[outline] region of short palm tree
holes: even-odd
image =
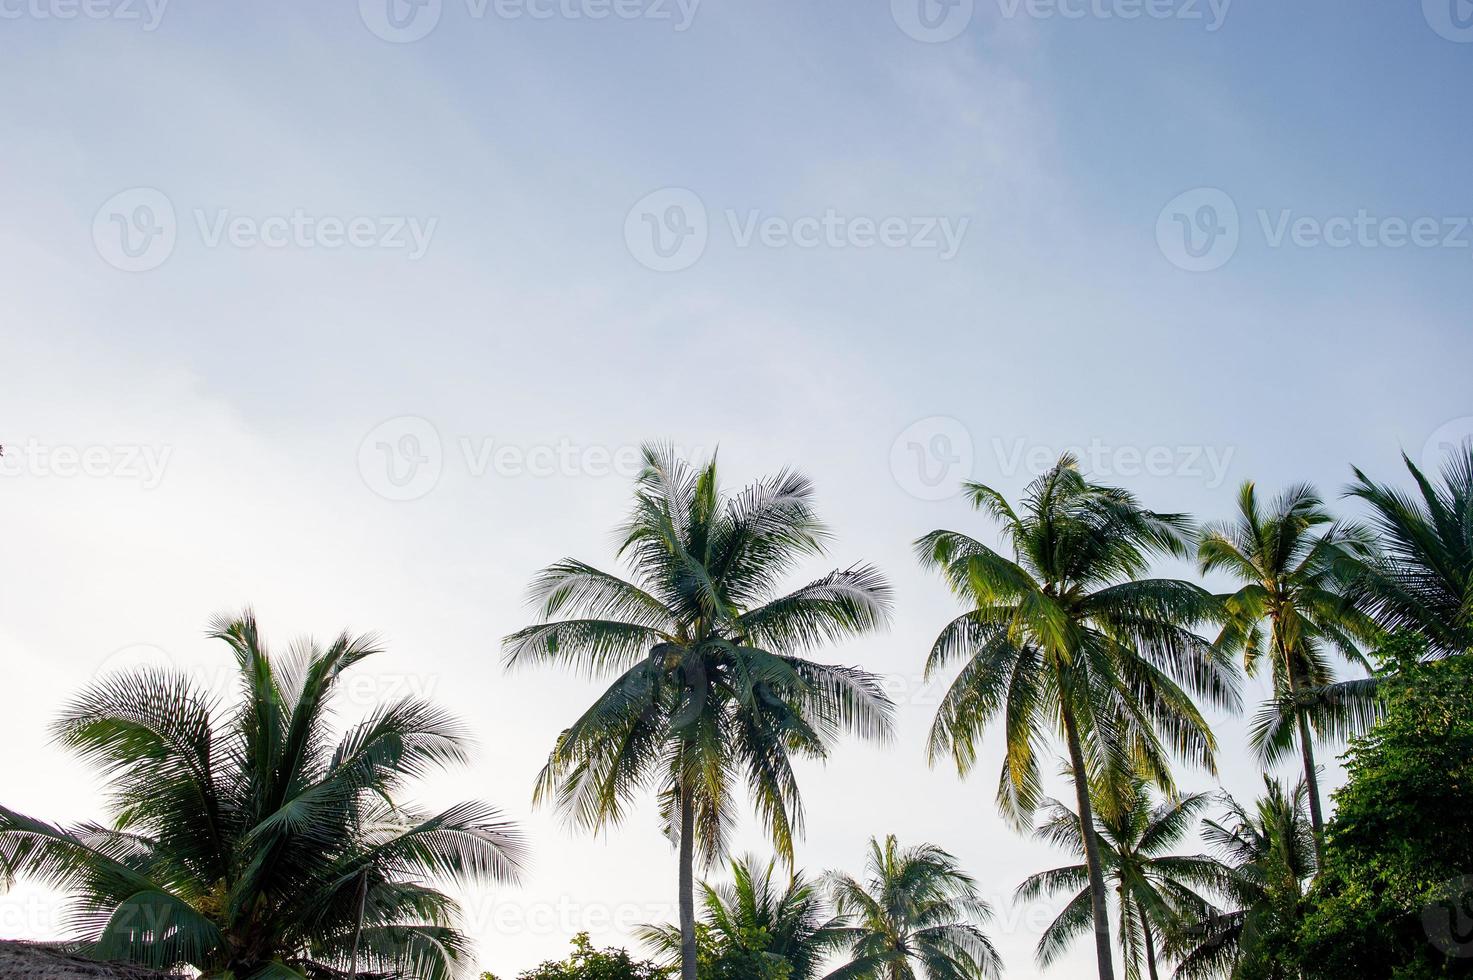
[[[1442,470],[1440,482],[1434,483],[1409,458],[1402,457],[1416,487],[1415,494],[1370,480],[1361,470],[1355,468],[1356,481],[1346,492],[1372,507],[1371,527],[1378,535],[1379,551],[1365,554],[1352,572],[1352,592],[1386,631],[1410,630],[1426,638],[1432,656],[1445,656],[1473,650],[1473,440],[1452,451]]]
[[[1292,486],[1264,509],[1250,480],[1238,490],[1238,513],[1232,521],[1203,527],[1199,542],[1199,561],[1202,572],[1224,571],[1242,584],[1224,602],[1230,617],[1219,639],[1225,649],[1242,653],[1246,671],[1251,677],[1266,659],[1270,667],[1274,695],[1256,718],[1252,739],[1264,762],[1271,764],[1298,742],[1317,848],[1322,842],[1323,821],[1314,752],[1314,735],[1344,737],[1368,726],[1376,714],[1375,682],[1338,682],[1331,659],[1334,654],[1364,669],[1370,668],[1357,643],[1375,639],[1376,627],[1344,596],[1337,574],[1350,548],[1361,546],[1357,537],[1334,525],[1319,496],[1307,485]]]
[[[1197,921],[1185,924],[1170,937],[1169,947],[1179,958],[1175,976],[1179,980],[1225,980],[1231,978],[1280,977],[1279,954],[1295,942],[1307,886],[1317,869],[1313,830],[1306,817],[1307,785],[1302,779],[1291,790],[1265,776],[1265,794],[1250,811],[1224,793],[1227,814],[1225,821],[1204,820],[1202,838],[1220,853],[1229,869],[1219,889],[1229,902],[1229,911],[1213,911]]]
[[[771,961],[774,967],[762,975],[782,976],[787,980],[816,980],[827,958],[850,942],[850,937],[841,920],[830,915],[820,889],[800,872],[780,881],[775,860],[762,865],[754,856],[730,863],[732,882],[718,887],[704,881],[701,888],[702,920],[718,957],[733,964],[735,972],[744,963]],[[657,926],[643,929],[644,940],[672,961],[678,962],[682,945],[679,927]]]
[[[270,656],[251,614],[214,622],[211,635],[232,647],[239,673],[239,699],[226,709],[181,674],[148,667],[104,677],[76,697],[53,728],[58,741],[97,765],[110,787],[114,822],[64,828],[0,807],[0,866],[37,877],[74,895],[71,920],[86,953],[163,969],[188,966],[208,977],[268,980],[344,977],[363,967],[375,974],[445,980],[465,965],[468,943],[455,926],[457,905],[430,882],[510,881],[518,875],[520,834],[489,805],[466,802],[429,816],[392,802],[405,783],[430,769],[464,761],[463,737],[457,723],[429,703],[413,698],[382,706],[335,738],[329,726],[333,699],[341,674],[378,651],[371,638],[342,635],[325,648],[303,642],[284,660]]]
[[[890,591],[876,570],[864,565],[833,572],[784,595],[778,584],[800,561],[822,553],[827,532],[815,515],[810,481],[787,470],[731,496],[720,491],[715,461],[694,469],[665,449],[646,446],[633,512],[621,530],[621,554],[632,567],[629,580],[569,558],[544,569],[531,588],[543,620],[506,638],[507,665],[537,661],[564,664],[614,681],[559,738],[539,781],[537,799],[551,799],[577,826],[600,829],[620,820],[630,799],[651,786],[658,791],[667,832],[679,849],[679,906],[684,980],[695,978],[694,865],[698,846],[707,867],[724,852],[738,780],[744,781],[781,857],[790,863],[803,816],[793,757],[822,757],[845,730],[879,738],[889,734],[893,707],[874,676],[856,668],[825,665],[804,656],[823,643],[881,628],[888,616]]]
[[[1139,980],[1143,960],[1150,980],[1158,980],[1159,938],[1185,917],[1200,921],[1211,907],[1200,891],[1220,886],[1226,870],[1216,859],[1203,855],[1181,855],[1169,853],[1193,828],[1199,814],[1211,799],[1201,792],[1168,799],[1154,806],[1146,782],[1137,779],[1124,786],[1106,783],[1096,788],[1096,838],[1108,881],[1116,896],[1118,938],[1127,977]],[[1017,901],[1030,901],[1064,891],[1075,893],[1040,939],[1036,953],[1040,966],[1050,966],[1073,940],[1092,929],[1088,868],[1080,864],[1056,868],[1029,877],[1014,894]],[[1084,844],[1079,815],[1058,801],[1051,801],[1037,836],[1083,857]]]
[[[1151,553],[1184,555],[1189,524],[1183,516],[1147,511],[1125,490],[1095,485],[1084,478],[1069,455],[1026,488],[1022,508],[1016,512],[999,491],[980,484],[967,484],[972,503],[1000,522],[1014,557],[1008,558],[961,532],[937,530],[916,542],[921,562],[942,571],[955,593],[972,607],[945,627],[934,643],[926,667],[927,678],[959,659],[964,666],[941,701],[930,735],[931,758],[950,753],[962,775],[971,770],[984,729],[995,719],[1002,721],[1005,755],[997,798],[1003,813],[1019,828],[1029,827],[1043,796],[1039,762],[1045,736],[1053,732],[1064,740],[1080,813],[1088,826],[1094,824],[1089,789],[1092,778],[1126,780],[1140,772],[1168,792],[1172,787],[1169,751],[1212,769],[1216,742],[1193,697],[1236,708],[1236,676],[1211,643],[1193,630],[1219,615],[1218,602],[1203,589],[1185,581],[1143,578]],[[1094,836],[1084,841],[1100,980],[1113,980],[1113,965],[1103,862]]]
[[[1001,975],[1001,960],[981,927],[994,913],[980,897],[974,880],[961,871],[953,855],[929,843],[903,849],[892,834],[882,842],[872,838],[863,882],[840,872],[828,875],[831,900],[836,913],[850,922],[851,962],[827,975],[829,980],[968,980]]]

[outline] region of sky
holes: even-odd
[[[952,850],[998,910],[989,928],[1013,978],[1086,975],[1087,945],[1044,973],[1031,950],[1058,904],[1010,902],[1023,877],[1069,859],[1008,829],[993,804],[999,745],[989,738],[972,779],[925,763],[924,739],[941,687],[920,677],[928,642],[959,607],[913,559],[910,542],[939,526],[994,540],[994,529],[956,495],[965,478],[1016,494],[1065,448],[1155,509],[1226,518],[1238,483],[1314,482],[1336,505],[1353,463],[1384,480],[1471,434],[1473,198],[1469,193],[1473,13],[1466,0],[1268,3],[1261,0],[814,0],[402,0],[214,5],[182,0],[0,0],[0,358],[0,524],[6,561],[0,562],[0,803],[54,821],[99,817],[103,796],[94,774],[47,741],[46,726],[66,699],[102,672],[139,663],[170,663],[226,690],[228,651],[202,636],[212,615],[253,605],[273,642],[377,630],[387,647],[345,692],[344,719],[406,693],[433,697],[465,720],[478,745],[472,766],[425,782],[418,803],[488,799],[524,825],[533,847],[526,883],[464,894],[480,967],[508,978],[564,951],[573,932],[628,945],[635,923],[673,918],[675,860],[649,800],[603,837],[581,836],[530,803],[533,779],[556,735],[593,696],[593,684],[551,669],[503,671],[499,638],[532,620],[524,590],[537,568],[567,555],[610,567],[640,442],[662,439],[697,457],[716,449],[730,487],[792,465],[811,475],[835,541],[807,575],[865,560],[885,570],[897,593],[891,629],[821,654],[879,672],[899,704],[893,745],[847,742],[801,774],[808,819],[800,866],[859,871],[868,837],[890,833]],[[1261,784],[1241,719],[1213,716],[1222,748],[1218,774],[1181,768],[1182,788],[1252,796]],[[58,896],[25,883],[0,898],[0,936],[60,937]],[[767,853],[758,827],[748,823],[737,849]],[[1344,780],[1332,747],[1321,751],[1330,788]]]

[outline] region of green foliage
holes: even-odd
[[[238,669],[239,697],[227,712],[182,674],[148,668],[103,677],[76,697],[53,728],[57,740],[97,766],[110,787],[113,822],[64,828],[0,807],[0,863],[9,874],[35,876],[73,895],[72,919],[86,953],[167,970],[181,966],[241,979],[338,976],[355,966],[371,974],[448,980],[467,956],[468,941],[456,928],[457,905],[429,883],[442,878],[465,884],[516,878],[521,850],[520,835],[492,806],[465,802],[437,814],[420,813],[391,802],[407,783],[431,769],[464,761],[460,726],[433,705],[413,697],[381,706],[337,738],[328,727],[341,674],[378,651],[371,639],[343,634],[325,648],[303,643],[281,660],[270,655],[250,612],[213,623],[212,635],[232,648]]]
[[[521,973],[518,980],[667,980],[671,971],[646,961],[635,961],[625,949],[593,949],[588,933],[580,933],[572,939],[573,951],[567,960],[545,962],[535,969]],[[491,973],[483,973],[480,980],[498,980]]]
[[[701,891],[701,920],[697,924],[699,975],[703,978],[751,978],[755,980],[815,980],[828,956],[849,943],[851,936],[840,919],[830,916],[818,888],[799,871],[780,883],[775,862],[760,863],[750,856],[730,863],[732,882],[721,886],[703,883]],[[677,927],[651,926],[643,930],[643,938],[672,962],[678,962],[681,936]]]
[[[1221,856],[1228,870],[1217,889],[1227,897],[1228,910],[1212,910],[1201,919],[1185,921],[1169,935],[1168,951],[1179,960],[1175,976],[1181,980],[1228,978],[1235,980],[1283,980],[1296,974],[1289,966],[1303,915],[1305,887],[1316,868],[1314,840],[1307,814],[1307,788],[1303,780],[1291,790],[1265,776],[1265,794],[1250,810],[1224,794],[1227,813],[1221,820],[1203,820],[1202,836]]]
[[[981,980],[1000,976],[1003,965],[992,943],[980,927],[994,912],[981,898],[974,880],[962,871],[953,856],[931,843],[902,848],[892,834],[882,842],[873,838],[863,880],[835,872],[828,877],[834,911],[850,924],[851,962],[828,975],[827,980],[871,980],[875,978],[905,978],[909,980]]]
[[[1438,657],[1473,651],[1473,442],[1472,438],[1450,453],[1437,480],[1429,476],[1404,456],[1404,463],[1416,487],[1415,494],[1372,481],[1359,468],[1348,493],[1372,507],[1371,529],[1375,536],[1349,568],[1353,597],[1389,631],[1407,630],[1423,637],[1432,656]]]
[[[1423,915],[1448,899],[1469,903],[1473,869],[1473,657],[1463,656],[1425,663],[1426,640],[1409,635],[1397,637],[1385,650],[1386,717],[1370,734],[1355,741],[1347,755],[1348,782],[1335,796],[1337,808],[1328,832],[1325,868],[1311,896],[1313,909],[1300,935],[1303,968],[1310,977],[1418,978],[1473,976],[1473,946],[1450,958],[1432,942]],[[1447,894],[1448,882],[1458,882],[1456,895]]]

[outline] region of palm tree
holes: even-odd
[[[1176,855],[1168,852],[1191,831],[1199,813],[1211,800],[1202,792],[1168,799],[1153,807],[1146,782],[1137,778],[1124,787],[1106,784],[1097,787],[1095,836],[1109,883],[1116,893],[1119,942],[1127,978],[1139,980],[1143,958],[1151,980],[1157,980],[1158,938],[1185,916],[1200,920],[1211,906],[1197,889],[1219,887],[1226,869],[1216,860],[1205,855]],[[1037,943],[1037,960],[1043,968],[1053,963],[1072,940],[1091,929],[1088,866],[1080,864],[1055,868],[1029,877],[1016,889],[1015,900],[1030,901],[1062,891],[1076,892]],[[1037,836],[1083,857],[1084,843],[1079,815],[1058,801],[1050,801]]]
[[[827,877],[835,913],[850,921],[851,962],[827,975],[828,980],[975,980],[1001,975],[1001,959],[980,925],[992,917],[992,910],[980,897],[974,880],[961,871],[953,855],[929,843],[903,849],[892,834],[882,842],[871,838],[864,882],[835,871]]]
[[[1226,571],[1242,585],[1224,601],[1230,617],[1218,641],[1228,650],[1242,650],[1245,670],[1251,677],[1265,658],[1271,667],[1274,697],[1264,706],[1254,724],[1253,742],[1266,764],[1272,764],[1297,741],[1301,755],[1317,849],[1322,846],[1323,824],[1312,733],[1342,737],[1367,726],[1376,716],[1375,681],[1336,683],[1331,653],[1369,670],[1369,666],[1356,641],[1375,639],[1376,627],[1347,600],[1335,575],[1349,548],[1361,545],[1358,537],[1334,526],[1318,495],[1307,485],[1292,486],[1263,510],[1252,482],[1247,480],[1238,491],[1238,513],[1232,521],[1203,527],[1199,543],[1199,561],[1202,572]]]
[[[373,638],[342,635],[325,648],[302,642],[284,660],[270,656],[251,613],[213,622],[211,636],[230,644],[239,670],[239,699],[227,711],[183,674],[149,667],[103,677],[79,694],[53,728],[57,740],[97,766],[111,787],[112,824],[86,823],[67,829],[0,807],[0,864],[75,894],[72,919],[87,954],[165,969],[188,965],[208,977],[273,980],[354,975],[361,964],[377,974],[444,980],[456,973],[466,958],[468,941],[456,927],[457,904],[428,882],[513,881],[518,874],[522,845],[518,831],[486,803],[462,803],[430,816],[392,802],[407,782],[434,768],[465,760],[460,726],[429,702],[410,698],[378,707],[339,738],[328,728],[335,694],[342,673],[378,651]]]
[[[1192,628],[1218,615],[1216,599],[1195,585],[1179,580],[1143,579],[1150,553],[1185,554],[1186,518],[1144,510],[1129,492],[1088,482],[1067,454],[1055,467],[1028,485],[1020,513],[998,491],[980,484],[966,484],[973,505],[1000,522],[1014,556],[1011,560],[961,532],[937,530],[916,542],[922,563],[942,570],[955,593],[973,607],[947,625],[935,640],[925,669],[928,678],[958,658],[966,662],[940,704],[930,735],[930,758],[949,752],[963,776],[974,766],[982,732],[995,717],[1002,720],[1006,750],[997,797],[1004,815],[1019,828],[1029,827],[1042,798],[1039,758],[1046,733],[1058,733],[1066,745],[1079,811],[1087,826],[1094,824],[1089,788],[1092,777],[1126,780],[1140,772],[1167,791],[1173,789],[1167,749],[1212,770],[1216,743],[1192,695],[1229,707],[1237,707],[1236,677],[1211,644]],[[1084,840],[1100,980],[1114,980],[1103,865],[1095,837]]]
[[[630,799],[650,786],[658,790],[667,833],[679,847],[679,898],[683,980],[695,978],[694,859],[698,845],[707,867],[724,852],[733,808],[734,780],[743,778],[780,856],[792,864],[794,837],[801,831],[802,809],[792,758],[822,757],[845,730],[883,739],[890,731],[892,706],[875,677],[857,668],[825,665],[804,656],[822,643],[874,631],[887,621],[890,592],[878,572],[862,565],[830,573],[785,595],[778,592],[779,581],[801,560],[822,553],[827,531],[814,514],[812,485],[789,470],[728,496],[720,490],[715,462],[693,469],[667,449],[646,446],[633,512],[621,530],[620,556],[628,560],[633,576],[627,580],[570,558],[545,568],[531,587],[543,620],[506,638],[506,663],[554,662],[615,680],[559,738],[536,787],[539,802],[551,798],[575,825],[597,830],[620,820]]]
[[[1434,484],[1408,457],[1402,457],[1416,487],[1416,495],[1371,480],[1359,469],[1354,470],[1356,481],[1346,493],[1369,504],[1373,510],[1371,524],[1379,539],[1379,553],[1363,553],[1352,572],[1352,593],[1386,631],[1409,630],[1424,636],[1434,657],[1473,651],[1473,443],[1472,439],[1454,451],[1443,466],[1440,483]]]
[[[761,865],[755,857],[750,856],[730,864],[733,882],[719,887],[702,882],[702,924],[713,941],[718,956],[746,963],[769,961],[775,966],[771,973],[792,980],[815,980],[828,956],[848,944],[851,938],[841,919],[828,915],[820,890],[799,872],[782,885],[775,879],[776,860]],[[679,962],[682,936],[678,927],[652,926],[641,931],[645,941],[675,962]]]
[[[1302,779],[1291,790],[1265,776],[1266,792],[1251,812],[1224,793],[1227,815],[1224,821],[1204,820],[1202,835],[1222,855],[1230,869],[1221,886],[1232,908],[1226,912],[1214,911],[1172,934],[1168,946],[1180,958],[1175,975],[1178,980],[1211,980],[1215,978],[1282,977],[1277,951],[1294,943],[1302,912],[1306,883],[1317,871],[1313,829],[1306,819],[1307,784]]]

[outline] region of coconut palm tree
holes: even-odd
[[[1238,513],[1232,521],[1204,526],[1199,538],[1199,562],[1203,574],[1223,570],[1242,585],[1224,600],[1230,617],[1218,640],[1225,649],[1242,652],[1245,669],[1251,677],[1266,659],[1270,667],[1274,695],[1256,717],[1251,740],[1266,764],[1271,764],[1297,743],[1300,750],[1317,849],[1322,845],[1323,821],[1314,752],[1315,735],[1341,738],[1369,726],[1376,714],[1375,682],[1337,683],[1332,660],[1334,654],[1369,672],[1369,665],[1357,642],[1375,640],[1376,627],[1348,601],[1335,574],[1351,548],[1363,548],[1363,538],[1334,525],[1319,496],[1307,485],[1292,486],[1263,509],[1252,481],[1245,481],[1238,492]]]
[[[929,843],[903,849],[892,834],[882,842],[871,838],[864,881],[833,871],[827,878],[834,911],[850,922],[851,962],[829,974],[827,980],[966,980],[1000,976],[1002,964],[993,944],[980,927],[994,914],[980,897],[974,880],[961,871],[954,856]]]
[[[768,962],[773,968],[761,975],[783,976],[786,980],[816,980],[826,959],[852,940],[841,919],[829,915],[820,889],[800,872],[781,882],[776,878],[777,862],[773,859],[762,865],[753,855],[730,863],[732,882],[718,887],[704,881],[701,887],[702,921],[721,966],[730,963],[731,971],[721,975],[736,976],[745,964]],[[643,940],[674,962],[679,962],[682,936],[678,927],[650,926],[641,931]]]
[[[1149,512],[1127,491],[1093,484],[1080,475],[1075,458],[1067,455],[1025,489],[1022,508],[1015,510],[1000,492],[981,484],[966,484],[971,503],[999,522],[1014,557],[1009,558],[963,533],[938,529],[916,542],[922,564],[940,569],[953,589],[971,608],[948,624],[935,640],[925,669],[928,678],[960,659],[964,665],[943,698],[930,733],[931,760],[949,753],[964,776],[973,767],[983,732],[994,719],[1001,721],[1006,749],[997,798],[1003,814],[1020,829],[1028,827],[1043,797],[1039,761],[1046,735],[1057,734],[1065,743],[1079,811],[1087,827],[1094,824],[1089,789],[1092,778],[1127,780],[1138,773],[1171,791],[1170,752],[1212,770],[1216,741],[1192,697],[1230,708],[1237,707],[1236,675],[1214,647],[1193,628],[1218,616],[1217,600],[1196,585],[1176,580],[1143,578],[1151,553],[1184,555],[1189,524],[1184,516]],[[1103,862],[1094,836],[1084,839],[1100,979],[1114,980]]]
[[[1265,794],[1250,811],[1225,793],[1226,818],[1203,821],[1202,838],[1219,852],[1230,869],[1220,888],[1229,901],[1229,911],[1212,911],[1169,936],[1168,949],[1180,958],[1175,975],[1178,980],[1215,980],[1282,977],[1279,952],[1295,942],[1308,882],[1317,870],[1313,830],[1306,818],[1307,784],[1301,779],[1291,790],[1265,776]]]
[[[1359,468],[1354,470],[1356,481],[1346,492],[1372,507],[1371,527],[1378,536],[1379,551],[1362,554],[1351,574],[1352,594],[1386,631],[1411,630],[1426,638],[1432,656],[1445,656],[1473,650],[1473,443],[1472,439],[1453,450],[1442,469],[1440,482],[1434,483],[1408,457],[1402,457],[1416,487],[1415,494],[1370,480]]]
[[[456,926],[457,903],[430,885],[438,877],[462,883],[516,879],[522,848],[519,832],[492,807],[471,801],[428,815],[392,802],[407,782],[435,768],[465,760],[463,736],[456,722],[427,701],[411,698],[380,706],[336,737],[329,724],[342,673],[379,651],[372,638],[343,634],[326,647],[301,642],[285,659],[271,656],[249,611],[237,618],[216,620],[209,634],[231,646],[238,671],[239,697],[226,708],[181,673],[147,667],[102,677],[71,702],[53,728],[57,740],[97,766],[111,789],[112,823],[62,827],[0,807],[0,865],[73,893],[71,920],[87,955],[166,969],[188,966],[208,977],[269,980],[342,977],[364,967],[375,974],[443,980],[465,963],[468,943]]]
[[[1193,828],[1198,816],[1211,800],[1205,792],[1169,798],[1154,806],[1145,780],[1135,779],[1125,786],[1103,784],[1095,788],[1096,837],[1107,880],[1116,897],[1118,939],[1127,978],[1139,980],[1143,960],[1150,980],[1158,979],[1158,939],[1184,917],[1201,920],[1212,906],[1199,890],[1219,887],[1227,870],[1213,857],[1169,853]],[[1067,891],[1075,893],[1038,942],[1036,954],[1040,967],[1050,966],[1075,938],[1091,930],[1088,866],[1079,864],[1052,869],[1029,877],[1017,889],[1014,899],[1025,902]],[[1083,857],[1084,843],[1079,815],[1058,801],[1050,801],[1036,836]]]
[[[878,572],[863,564],[832,572],[785,595],[778,585],[799,561],[822,553],[827,532],[814,513],[812,485],[789,470],[728,496],[719,486],[715,461],[694,469],[667,449],[646,446],[633,512],[620,531],[629,580],[570,558],[544,569],[531,588],[543,620],[506,639],[506,663],[552,662],[614,680],[559,738],[537,784],[536,799],[551,800],[576,825],[597,830],[620,820],[630,800],[649,787],[658,791],[666,832],[678,846],[682,978],[695,978],[694,869],[697,848],[707,867],[725,851],[738,780],[745,783],[780,856],[791,865],[794,839],[802,827],[801,801],[792,759],[823,756],[846,730],[881,739],[889,734],[893,707],[873,676],[856,668],[821,664],[804,655],[824,643],[877,630],[887,620],[890,592]]]

